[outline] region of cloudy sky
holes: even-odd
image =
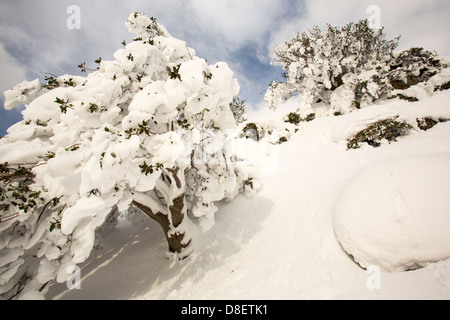
[[[125,1],[113,0],[10,0],[0,2],[0,136],[5,134],[6,128],[20,119],[20,109],[9,111],[3,109],[4,97],[1,93],[24,80],[43,79],[46,72],[58,75],[69,74],[82,75],[76,65],[86,61],[87,65],[95,65],[94,60],[100,57],[105,60],[111,59],[115,51],[120,48],[123,40],[130,41],[133,37],[123,25],[130,13],[137,11],[156,17],[158,22],[164,25],[173,36],[186,41],[188,46],[196,50],[197,55],[207,59],[210,64],[220,61],[228,62],[241,86],[240,98],[246,100],[248,110],[262,108],[263,94],[271,81],[280,78],[281,68],[270,64],[271,53],[276,45],[287,40],[298,32],[306,31],[315,25],[324,26],[328,23],[337,26],[371,17],[373,13],[367,10],[370,5],[377,5],[380,10],[380,21],[390,39],[401,34],[400,50],[415,46],[421,46],[429,50],[436,50],[438,54],[450,56],[450,1],[446,0],[237,0],[129,0]],[[80,29],[69,29],[66,22],[72,15],[66,11],[71,4],[80,7]]]

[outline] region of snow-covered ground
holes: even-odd
[[[167,259],[164,235],[156,223],[148,219],[132,222],[124,218],[105,234],[101,247],[94,250],[88,260],[81,265],[81,289],[68,290],[65,283],[52,286],[47,294],[48,299],[372,299],[450,299],[450,122],[440,123],[428,131],[417,130],[393,143],[376,148],[366,145],[356,150],[346,150],[347,139],[368,124],[394,115],[412,124],[418,116],[450,117],[450,94],[448,90],[412,103],[396,99],[382,105],[374,105],[342,116],[317,118],[310,122],[302,122],[297,133],[286,143],[267,149],[263,164],[268,170],[263,170],[261,191],[252,199],[239,196],[230,203],[221,203],[214,228],[196,237],[196,250],[189,258],[182,261]],[[419,265],[425,266],[414,271],[386,272],[382,270]],[[363,270],[342,247],[347,249],[368,268]],[[256,148],[265,148],[262,143]]]

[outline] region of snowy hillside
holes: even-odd
[[[249,150],[257,150],[246,155],[260,159],[262,188],[252,200],[239,196],[231,203],[220,202],[214,229],[196,235],[196,250],[189,258],[182,261],[167,259],[164,235],[157,224],[149,219],[120,217],[118,224],[105,233],[102,245],[93,251],[90,258],[81,265],[81,290],[68,290],[65,283],[52,286],[46,295],[51,299],[450,299],[450,214],[450,122],[441,122],[426,131],[418,128],[417,118],[450,119],[450,94],[448,90],[427,95],[423,93],[418,102],[409,102],[398,99],[389,100],[381,105],[374,105],[340,116],[318,117],[314,121],[300,123],[297,131],[286,143],[275,145],[246,140]],[[347,150],[348,140],[363,128],[388,117],[404,121],[412,125],[412,131],[391,143],[382,140],[379,149],[362,142],[360,149]],[[292,108],[292,102],[278,108],[279,113]],[[353,255],[367,270],[354,263]]]
[[[450,60],[419,47],[394,53],[399,39],[386,40],[382,30],[372,30],[367,19],[341,28],[327,28],[326,34],[317,27],[277,47],[275,62],[281,63],[286,82],[272,81],[264,97],[267,111],[252,112],[246,121],[237,116],[244,108],[236,98],[241,89],[234,73],[224,61],[210,65],[182,40],[173,37],[156,19],[134,11],[124,25],[137,37],[115,52],[112,61],[97,59],[98,67],[84,77],[66,75],[22,82],[4,93],[6,110],[24,103],[23,120],[10,127],[0,142],[0,299],[310,299],[450,299],[450,291],[450,83]]]

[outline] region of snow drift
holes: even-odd
[[[374,265],[385,271],[396,272],[410,270],[425,266],[429,263],[444,260],[450,258],[450,165],[450,153],[434,155],[403,157],[382,162],[365,169],[352,178],[343,191],[336,206],[333,223],[337,238],[343,247],[362,267],[367,268]]]

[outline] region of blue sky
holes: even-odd
[[[415,46],[422,46],[429,50],[436,50],[439,54],[450,56],[450,38],[448,34],[450,27],[450,2],[446,0],[395,0],[370,1],[366,0],[216,0],[168,0],[164,1],[148,0],[68,0],[15,0],[0,2],[0,136],[5,134],[8,127],[21,119],[20,110],[5,111],[3,107],[4,99],[2,92],[24,80],[43,79],[45,72],[61,75],[66,74],[82,75],[77,67],[79,63],[86,61],[87,65],[94,65],[94,60],[101,56],[104,60],[111,59],[115,51],[120,48],[122,40],[131,41],[132,37],[123,25],[131,12],[138,11],[154,17],[169,30],[172,35],[187,42],[188,46],[196,50],[197,55],[207,59],[210,64],[219,61],[227,61],[241,85],[240,99],[245,99],[249,110],[263,108],[263,94],[271,80],[280,78],[281,68],[270,64],[270,57],[276,44],[286,41],[296,33],[306,31],[314,25],[323,26],[327,23],[340,26],[352,21],[368,18],[367,8],[371,5],[379,5],[381,23],[390,39],[401,34],[400,50]],[[71,5],[80,6],[81,22],[79,31],[67,29],[66,22],[70,15],[66,9]]]

